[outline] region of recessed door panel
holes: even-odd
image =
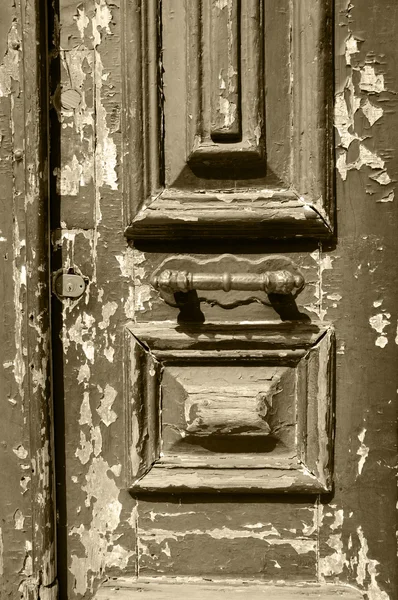
[[[326,236],[332,234],[333,218],[331,92],[332,4],[328,1],[324,3],[251,0],[238,0],[185,2],[174,0],[159,5],[153,0],[143,6],[139,35],[127,49],[126,64],[131,55],[141,49],[139,38],[144,45],[144,55],[149,58],[139,64],[143,87],[128,85],[126,102],[135,106],[134,123],[126,123],[130,131],[130,152],[139,158],[130,178],[130,224],[126,232],[129,238],[268,237]]]

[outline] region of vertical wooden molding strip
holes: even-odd
[[[211,137],[213,141],[227,142],[238,141],[241,136],[240,70],[239,58],[240,52],[240,0],[212,0],[211,25]]]
[[[24,86],[25,138],[25,196],[27,263],[26,329],[27,333],[27,395],[29,403],[30,445],[32,468],[31,494],[32,502],[32,538],[33,578],[38,586],[37,597],[53,599],[57,598],[55,543],[55,508],[53,462],[53,420],[51,374],[50,282],[49,239],[48,143],[48,99],[47,60],[47,14],[46,3],[36,0],[21,4]]]

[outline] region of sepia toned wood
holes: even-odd
[[[157,170],[160,175],[154,186],[143,189],[138,181],[131,188],[131,214],[126,233],[128,239],[202,238],[325,237],[333,231],[332,184],[331,85],[331,2],[282,6],[278,26],[285,35],[271,37],[273,44],[279,47],[272,52],[264,49],[264,31],[271,31],[269,22],[274,18],[274,9],[264,11],[262,3],[253,0],[240,4],[231,0],[225,3],[188,3],[183,8],[174,0],[157,11],[151,1],[152,21],[162,22],[162,77],[158,76],[158,86],[153,82],[153,93],[159,92],[157,106],[130,87],[124,100],[130,105],[136,97],[145,107],[140,124],[129,130],[131,147],[144,148],[146,167],[141,173]],[[265,102],[265,76],[269,89],[280,88],[279,75],[292,86],[292,102],[272,91]],[[222,115],[224,126],[232,127],[228,140],[213,132],[214,114]],[[141,37],[152,42],[150,57],[157,53],[157,41],[149,36],[155,27],[141,19]],[[279,120],[292,123],[293,129],[304,133],[280,140]],[[152,59],[141,67],[143,81],[148,81],[155,63]],[[277,70],[270,69],[275,53],[285,58]],[[220,72],[230,68],[232,80],[220,78]],[[287,144],[288,150],[278,154],[275,147]],[[266,164],[266,147],[270,149],[270,170]],[[214,106],[221,103],[224,111],[214,113]],[[225,31],[234,43],[223,43]],[[240,128],[242,141],[233,140]],[[158,105],[162,111],[162,121],[158,121]],[[228,99],[225,94],[228,87],[233,95]],[[219,83],[226,88],[220,97]],[[288,59],[292,43],[293,60]],[[158,137],[152,123],[158,123]],[[286,32],[292,22],[291,35]],[[310,31],[311,35],[302,35],[302,31]]]
[[[234,387],[228,388],[191,386],[187,388],[188,400],[185,405],[186,417],[186,432],[198,435],[225,435],[238,434],[243,432],[247,435],[259,434],[267,436],[270,432],[270,427],[266,419],[269,408],[269,402],[272,402],[272,382],[268,388],[263,384],[262,391],[259,391],[258,385],[251,388],[246,386],[239,388]]]
[[[139,595],[151,575],[181,591],[181,596],[209,594],[233,594],[224,578],[232,578],[245,595],[282,594],[282,599],[352,595],[377,600],[397,598],[396,541],[396,389],[397,214],[396,210],[397,44],[398,3],[388,0],[335,1],[333,5],[335,24],[335,85],[336,173],[338,238],[318,245],[299,239],[304,234],[301,194],[292,195],[300,210],[274,194],[275,206],[262,193],[265,215],[285,215],[285,226],[259,226],[254,236],[247,225],[253,197],[228,213],[238,242],[221,221],[209,232],[200,220],[178,224],[172,203],[192,190],[214,207],[222,196],[233,202],[260,185],[258,180],[219,179],[216,183],[183,173],[183,181],[175,181],[191,151],[187,139],[188,102],[171,100],[186,98],[187,51],[185,3],[179,0],[163,2],[164,19],[152,18],[160,52],[147,48],[152,34],[137,41],[135,26],[148,23],[154,4],[124,0],[64,1],[46,4],[47,11],[60,11],[47,22],[51,60],[68,51],[73,87],[63,69],[62,128],[54,113],[51,148],[54,268],[74,268],[87,277],[87,290],[79,303],[55,301],[52,307],[58,549],[59,600],[94,598],[98,585],[114,594]],[[333,322],[336,329],[335,480],[330,494],[168,493],[145,493],[134,499],[128,492],[130,447],[136,439],[125,409],[137,399],[130,395],[133,369],[123,383],[123,371],[131,355],[122,353],[125,323],[170,321],[184,333],[185,323],[177,323],[178,315],[149,289],[150,274],[173,252],[188,260],[193,252],[203,260],[227,251],[252,257],[276,252],[290,256],[304,270],[307,286],[297,300],[298,318]],[[51,485],[47,457],[50,423],[45,345],[48,341],[48,259],[36,242],[47,221],[40,209],[43,193],[45,162],[37,158],[37,139],[48,131],[35,102],[37,52],[44,69],[47,62],[36,34],[34,2],[25,2],[22,20],[19,2],[2,1],[0,11],[0,182],[1,339],[0,384],[1,395],[0,452],[4,483],[0,496],[0,588],[5,597],[56,598],[56,583],[46,571],[53,558],[50,530],[45,528]],[[323,152],[318,142],[306,147],[307,133],[293,124],[291,103],[311,112],[333,86],[331,64],[326,68],[327,86],[317,87],[318,59],[310,49],[317,39],[319,55],[329,55],[324,36],[318,36],[315,19],[305,18],[296,33],[290,11],[311,10],[313,16],[326,5],[318,0],[267,0],[264,18],[264,63],[272,67],[267,75],[264,142],[267,152],[267,178],[271,188],[291,179],[291,161],[308,166],[300,179],[302,189],[322,189],[314,174]],[[170,193],[165,213],[176,221],[166,232],[190,227],[162,245],[157,232],[135,246],[124,243],[123,228],[134,218],[127,213],[147,197],[130,184],[136,177],[147,185],[149,199],[162,193],[161,184],[182,186]],[[308,351],[295,347],[292,332],[284,360],[297,370],[299,396],[333,370],[320,351],[303,360]],[[201,302],[207,321],[251,322],[280,317],[271,305],[259,302],[228,308]],[[164,350],[160,339],[156,357],[145,366],[150,373],[159,361],[177,401],[183,394],[175,375],[185,361],[183,349]],[[254,332],[254,347],[239,352],[255,370],[265,361],[278,365],[275,328],[264,327],[272,342],[261,351],[255,327],[248,326],[248,335]],[[141,130],[140,110],[149,125],[155,122],[160,168],[151,173],[143,148],[149,146],[149,126],[143,142],[132,144],[128,130]],[[220,327],[213,337],[208,328],[196,351],[194,334],[185,334],[193,355],[186,370],[212,369],[219,350],[205,350],[206,335],[220,341]],[[312,455],[298,431],[302,455],[313,464],[326,439],[315,440],[312,431],[318,419],[327,424],[326,414],[300,412],[299,428],[317,449]],[[80,167],[96,156],[93,180],[79,179],[79,194],[56,194],[57,169],[78,179]],[[95,89],[95,127],[85,125],[82,138],[74,127],[80,111],[79,70],[87,100]],[[221,468],[215,457],[168,454],[168,465],[185,464],[193,473],[206,464],[215,470]],[[310,58],[302,74],[306,89],[298,90],[288,68],[298,50]],[[146,70],[150,69],[156,116],[148,115]],[[295,457],[273,457],[276,470],[293,469]],[[230,361],[238,350],[222,337],[223,357]],[[60,73],[55,69],[52,89],[41,95],[54,101]],[[320,141],[326,129],[320,120],[312,130]],[[199,217],[189,206],[185,214],[179,205],[179,216]],[[324,233],[312,225],[310,231],[315,241]],[[233,455],[225,452],[223,462],[232,465]],[[161,595],[176,597],[176,591],[162,589]],[[198,593],[186,586],[201,582]],[[162,159],[162,136],[168,163]],[[263,469],[271,467],[262,459],[257,459]],[[259,239],[269,231],[273,240]],[[299,183],[279,190],[299,189]],[[246,215],[239,225],[239,209]]]
[[[294,275],[287,270],[267,271],[258,274],[244,273],[232,273],[226,272],[218,274],[208,273],[194,273],[186,271],[175,271],[167,269],[152,277],[151,284],[155,289],[159,290],[161,295],[166,302],[172,305],[176,304],[174,293],[185,293],[195,290],[220,290],[227,292],[232,290],[257,292],[262,291],[267,294],[288,295],[296,294],[301,291],[305,284],[304,277],[300,274]]]
[[[222,356],[221,362],[188,364],[180,363],[170,364],[164,368],[161,384],[162,392],[162,456],[168,463],[171,458],[174,464],[182,466],[187,460],[201,466],[253,466],[249,454],[254,453],[256,457],[256,465],[272,464],[274,457],[286,462],[295,457],[296,384],[294,364],[290,362],[286,365],[270,364],[265,360],[252,364],[246,360],[225,361]]]
[[[128,600],[143,596],[149,600],[163,600],[185,598],[189,597],[193,600],[223,600],[227,594],[238,600],[242,600],[249,596],[254,600],[260,600],[264,598],[275,600],[363,600],[364,596],[360,591],[348,586],[336,585],[303,584],[294,586],[261,584],[263,583],[233,582],[227,580],[199,581],[186,582],[182,580],[138,580],[119,579],[112,581],[108,581],[103,585],[95,596],[96,600]]]
[[[159,457],[160,453],[160,437],[159,433],[160,415],[160,387],[158,383],[161,367],[159,363],[142,346],[139,341],[133,341],[131,349],[129,346],[131,342],[129,335],[126,342],[125,358],[128,365],[125,401],[126,399],[126,412],[134,420],[127,428],[127,444],[130,449],[129,462],[131,468],[127,478],[134,478],[142,476]]]
[[[1,3],[0,14],[0,299],[1,306],[0,329],[0,468],[3,480],[0,497],[0,594],[2,598],[21,597],[31,599],[42,597],[53,600],[57,597],[57,570],[55,556],[55,517],[53,423],[51,372],[49,230],[48,157],[48,102],[46,5],[39,1],[13,2],[8,1]]]
[[[286,256],[276,254],[262,257],[256,260],[238,258],[231,254],[223,254],[213,258],[202,260],[191,257],[182,258],[177,255],[171,256],[164,260],[155,270],[150,279],[151,285],[157,290],[164,301],[171,306],[180,306],[185,302],[190,302],[187,293],[193,291],[210,292],[200,296],[199,301],[203,297],[207,302],[211,302],[226,306],[230,306],[239,301],[244,302],[258,301],[264,303],[269,301],[266,296],[272,294],[288,295],[293,299],[301,292],[305,285],[304,275],[295,263]],[[243,293],[232,294],[233,298],[229,300],[225,294],[232,291],[238,291]]]
[[[187,56],[192,58],[197,77],[188,75],[187,82],[188,117],[187,121],[188,161],[194,172],[206,172],[214,179],[220,179],[220,174],[213,171],[215,167],[221,168],[230,167],[237,173],[242,173],[242,165],[246,165],[246,170],[265,169],[263,79],[264,68],[261,37],[263,29],[261,3],[251,0],[243,5],[234,0],[230,0],[226,3],[200,2],[198,7],[187,5],[187,29],[188,47],[194,47]],[[194,112],[195,108],[200,110],[199,114]]]
[[[272,492],[309,493],[330,491],[332,482],[332,375],[333,331],[324,326],[313,339],[308,352],[304,350],[309,334],[313,336],[315,326],[298,323],[280,324],[256,324],[257,330],[249,325],[229,324],[207,324],[180,331],[173,324],[128,325],[132,334],[131,353],[135,353],[139,342],[150,358],[161,359],[162,369],[156,372],[142,367],[135,377],[143,381],[142,388],[159,389],[162,399],[162,417],[156,398],[148,398],[134,387],[130,395],[140,399],[131,407],[128,416],[137,441],[138,452],[133,451],[134,473],[129,487],[132,493],[171,491],[188,492],[220,492],[243,491],[251,493]],[[255,432],[258,424],[236,401],[240,396],[240,386],[245,386],[246,382],[276,377],[281,383],[279,390],[265,390],[267,405],[272,411],[266,433],[276,435],[275,451],[257,443],[256,449],[247,450],[245,434]],[[234,405],[238,408],[237,416],[231,419],[231,402],[224,397],[225,376],[231,383],[236,376]],[[162,452],[151,461],[141,458],[144,442],[152,447],[162,447]],[[220,437],[234,432],[234,426],[238,432],[234,437],[234,449],[226,452]],[[296,347],[303,351],[292,363],[293,356],[282,349]],[[283,369],[287,364],[291,370],[297,369],[296,378],[284,377]],[[206,445],[216,432],[216,444],[211,446],[211,456],[206,455]],[[213,392],[206,391],[205,374],[214,382]],[[272,340],[272,327],[278,332],[281,341]],[[152,429],[156,418],[160,421],[159,434]],[[262,347],[266,350],[275,343],[272,354],[257,350]],[[280,400],[274,407],[273,398],[283,390]],[[214,411],[211,403],[215,393],[217,407]],[[255,357],[259,362],[257,367],[252,366]],[[217,411],[218,401],[225,405]],[[285,410],[285,403],[295,408]],[[256,401],[262,391],[257,388]],[[317,359],[320,353],[322,358],[322,366]],[[227,368],[233,369],[228,377]],[[251,350],[258,351],[256,358]]]
[[[154,357],[158,356],[160,352],[170,352],[170,360],[177,351],[193,350],[193,357],[196,352],[206,352],[214,349],[226,356],[233,356],[232,351],[239,351],[239,356],[250,355],[256,351],[271,351],[276,358],[281,349],[285,352],[289,350],[299,352],[298,356],[302,356],[302,351],[310,349],[325,332],[328,326],[315,322],[280,322],[276,321],[247,323],[242,326],[233,322],[225,322],[202,324],[184,324],[183,329],[168,322],[130,323],[126,325],[127,329],[146,346],[150,348]]]
[[[215,0],[211,4],[211,31],[210,42],[211,64],[211,129],[210,134],[213,141],[225,143],[239,140],[241,133],[240,60],[240,23],[241,13],[239,0],[227,0],[227,3],[220,3]]]

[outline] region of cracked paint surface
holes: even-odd
[[[126,422],[126,409],[133,400],[125,395],[123,367],[128,360],[122,332],[127,320],[175,319],[175,310],[162,304],[147,282],[161,257],[126,245],[123,236],[124,169],[129,170],[129,150],[121,131],[121,89],[124,84],[120,67],[121,17],[117,3],[98,0],[83,4],[61,3],[61,53],[62,89],[52,91],[53,104],[61,134],[61,163],[52,170],[61,198],[59,230],[53,233],[56,268],[73,269],[88,280],[86,292],[79,300],[55,301],[55,314],[60,324],[60,337],[55,340],[57,360],[63,383],[55,382],[56,406],[62,421],[57,440],[65,438],[65,482],[61,471],[59,484],[66,489],[65,507],[60,506],[60,532],[66,531],[65,555],[60,575],[70,598],[91,598],[104,578],[122,575],[219,576],[253,578],[263,581],[347,581],[366,591],[371,600],[388,600],[383,588],[388,578],[375,533],[364,510],[369,474],[374,474],[376,457],[383,466],[384,455],[379,456],[375,431],[388,421],[386,414],[378,417],[390,398],[367,398],[367,385],[373,389],[369,378],[358,393],[350,382],[360,382],[358,345],[382,355],[374,344],[396,320],[387,295],[377,286],[381,251],[387,257],[388,243],[379,235],[361,241],[360,251],[348,245],[325,251],[320,247],[294,251],[309,281],[297,309],[313,319],[337,321],[339,369],[343,368],[337,402],[336,503],[323,505],[318,498],[261,498],[181,497],[134,500],[128,493],[129,470],[139,469],[139,459],[126,446],[126,430],[131,426],[132,447],[136,441],[136,426]],[[381,100],[389,93],[390,81],[378,63],[362,56],[362,42],[351,24],[341,48],[347,75],[336,101],[336,126],[342,138],[337,158],[343,184],[365,174],[368,194],[343,197],[338,195],[341,241],[362,234],[364,216],[358,209],[359,201],[374,198],[378,209],[388,210],[394,199],[392,159],[368,138],[385,127],[389,114]],[[227,315],[218,306],[205,306],[207,320],[234,318],[242,322],[276,316],[271,306],[239,306]],[[24,467],[19,492],[23,500],[30,492],[31,456],[24,454],[30,443],[17,437],[9,453]],[[29,279],[29,269],[23,269],[26,246],[21,245],[13,262],[21,295]],[[13,533],[20,536],[29,521],[29,511],[21,504],[11,514]],[[32,587],[32,547],[24,545],[20,569],[26,579],[25,591]],[[376,290],[366,305],[366,319],[361,312],[358,291]],[[44,383],[43,374],[36,366],[33,377],[34,388],[39,391]],[[3,360],[14,379],[15,349]],[[7,402],[10,411],[21,400],[16,386]],[[346,229],[350,209],[357,217],[357,231]],[[45,450],[34,458],[34,468],[47,462]],[[14,240],[25,240],[23,231],[14,231]],[[8,240],[12,230],[2,228],[1,237]],[[225,76],[218,83],[229,88]],[[220,0],[219,6],[229,6],[227,0]],[[24,360],[23,343],[18,358]],[[383,306],[372,303],[383,297]],[[21,370],[19,376],[21,382],[27,374]],[[367,371],[362,378],[376,376]],[[351,287],[358,294],[352,300]],[[390,342],[383,353],[395,346]],[[43,480],[49,473],[43,468]]]
[[[343,181],[347,180],[347,175],[350,170],[361,170],[366,167],[371,170],[369,177],[379,185],[366,192],[372,195],[376,195],[376,202],[388,202],[394,200],[394,192],[389,187],[386,191],[383,186],[388,186],[393,183],[387,169],[386,162],[379,154],[368,147],[368,141],[372,136],[372,128],[381,121],[384,113],[382,102],[386,94],[392,93],[385,86],[383,73],[378,72],[377,64],[371,56],[366,57],[364,65],[357,57],[363,40],[357,39],[350,30],[345,41],[346,73],[346,78],[341,89],[337,89],[335,100],[335,127],[339,135],[338,150],[336,162],[337,169]],[[364,115],[368,126],[360,124],[359,114]]]

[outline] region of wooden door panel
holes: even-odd
[[[53,268],[81,274],[87,283],[84,294],[76,300],[54,297],[53,307],[59,579],[61,599],[135,597],[140,594],[214,597],[233,580],[238,598],[242,581],[255,594],[293,600],[303,597],[392,600],[396,588],[394,543],[395,483],[392,470],[395,448],[395,320],[396,218],[394,210],[394,182],[396,178],[396,51],[390,29],[398,10],[391,2],[383,12],[380,0],[349,5],[345,2],[265,2],[222,0],[232,16],[216,15],[220,34],[211,29],[209,3],[88,0],[78,4],[61,0],[59,10],[60,38],[53,37],[52,184]],[[334,474],[321,489],[292,494],[288,484],[262,494],[273,464],[261,465],[266,472],[255,494],[227,486],[222,496],[214,483],[204,494],[193,485],[198,469],[222,459],[209,448],[190,457],[191,483],[165,491],[165,477],[137,492],[136,476],[158,472],[148,468],[176,443],[169,430],[163,432],[164,451],[148,426],[161,423],[159,407],[145,423],[143,396],[168,381],[163,417],[170,429],[182,423],[181,398],[187,396],[210,428],[231,427],[205,410],[195,378],[201,374],[183,363],[161,366],[162,335],[146,335],[158,322],[178,344],[172,352],[201,352],[184,346],[188,315],[203,334],[209,325],[229,328],[249,346],[251,327],[260,327],[263,340],[271,339],[265,323],[273,322],[281,339],[287,321],[299,322],[295,327],[313,326],[336,335]],[[153,275],[168,269],[191,272],[259,274],[261,261],[269,258],[294,264],[306,280],[305,288],[287,300],[257,291],[251,300],[243,290],[201,290],[193,308],[171,305],[153,282]],[[337,186],[337,228],[332,239],[333,215],[331,100],[333,72],[331,63],[332,13],[335,19]],[[214,73],[231,62],[229,87],[216,90],[222,105],[237,103],[238,127],[225,128],[216,109]],[[221,387],[217,349],[208,346],[210,373],[205,383],[233,408],[232,384],[237,388],[238,371]],[[236,161],[244,138],[251,152],[257,125],[261,131],[256,167],[266,168],[262,178],[252,174],[246,161]],[[259,378],[253,359],[241,373],[249,393]],[[251,459],[255,471],[259,453],[231,452],[236,467]],[[241,39],[226,56],[223,41],[232,32]],[[138,344],[140,367],[132,364],[131,343]],[[204,438],[194,418],[182,424]],[[222,172],[225,164],[240,175],[229,180]],[[196,139],[198,122],[206,124],[201,140]],[[264,38],[263,57],[252,49]],[[247,26],[248,10],[254,10],[254,26]],[[313,442],[319,422],[306,431]],[[196,68],[206,82],[199,86],[194,78]],[[264,103],[261,117],[252,113]],[[204,6],[201,18],[194,9]]]
[[[314,493],[332,491],[332,428],[333,332],[331,328],[302,324],[257,323],[253,326],[231,323],[176,326],[153,322],[147,326],[128,325],[131,336],[128,352],[129,357],[131,388],[128,394],[127,419],[131,424],[131,492],[218,492],[243,491],[255,493]]]
[[[127,229],[128,238],[164,238],[273,237],[322,236],[331,234],[333,221],[331,94],[332,2],[316,3],[263,2],[257,0],[218,2],[183,2],[176,0],[160,6],[153,0],[141,8],[141,21],[137,23],[133,9],[126,15],[128,26],[127,33],[133,44],[125,47],[126,77],[130,82],[127,101],[134,107],[134,124],[130,124],[130,151],[138,158],[130,178],[131,223]],[[132,62],[128,57],[139,53],[142,43],[148,58],[140,63]],[[133,85],[139,69],[143,85]]]

